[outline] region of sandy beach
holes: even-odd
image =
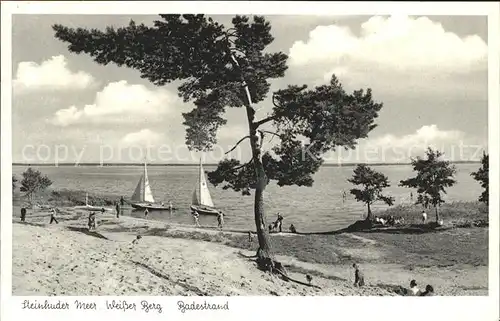
[[[398,286],[407,287],[411,278],[418,281],[420,288],[432,283],[437,295],[487,295],[488,266],[461,262],[446,267],[435,265],[413,268],[386,260],[392,245],[357,234],[343,234],[341,240],[346,246],[332,245],[331,252],[340,253],[350,259],[333,264],[327,264],[308,262],[293,256],[278,255],[278,259],[286,266],[290,276],[304,282],[306,273],[314,276],[312,284],[319,285],[321,290],[286,281],[259,270],[251,259],[244,257],[254,255],[255,251],[249,249],[257,246],[256,238],[246,249],[230,246],[234,237],[247,237],[244,233],[221,231],[210,228],[201,228],[122,216],[118,218],[111,214],[98,214],[98,227],[96,232],[87,232],[87,212],[60,207],[59,224],[49,224],[49,212],[42,210],[30,211],[26,223],[21,223],[18,217],[13,217],[13,295],[210,295],[342,295],[347,296],[368,295],[385,296],[399,294],[394,289]],[[354,277],[350,262],[360,262],[368,285],[362,288],[353,287]],[[279,239],[305,238],[307,236],[287,234],[271,236],[279,244]],[[136,244],[131,243],[138,234],[142,237]],[[19,209],[14,206],[14,213],[19,213]],[[306,248],[302,251],[315,251]]]

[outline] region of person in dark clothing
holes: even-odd
[[[217,218],[218,222],[218,228],[222,229],[223,227],[223,223],[224,223],[223,219],[223,215],[224,215],[222,211],[219,211]]]
[[[364,286],[365,284],[364,280],[364,276],[362,272],[360,270],[357,264],[356,265],[354,262],[353,267],[355,270],[355,280],[354,285],[360,287]]]
[[[425,291],[420,293],[420,296],[434,296],[434,290],[432,286],[431,285],[427,285],[425,289]]]
[[[52,209],[51,213],[51,217],[49,225],[50,223],[51,225],[54,221],[57,225],[58,223],[56,216],[57,214],[56,209]]]
[[[290,228],[290,232],[293,233],[297,233],[297,231],[294,225],[292,224],[291,223],[289,230]]]
[[[275,224],[280,233],[282,232],[282,230],[283,216],[279,213],[277,213],[277,220]]]
[[[26,208],[22,207],[24,208],[21,208],[21,222],[25,222],[26,215],[27,211]]]
[[[94,212],[92,212],[89,214],[88,223],[89,231],[93,229],[95,230],[96,228],[96,217]]]
[[[116,206],[116,217],[119,218],[120,212],[120,205],[117,201]]]
[[[123,196],[121,196],[120,201],[120,205],[123,206],[125,202]]]

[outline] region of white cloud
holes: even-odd
[[[137,132],[129,133],[121,139],[121,143],[125,145],[154,145],[161,142],[164,138],[164,134],[157,133],[149,129],[143,129]]]
[[[360,35],[356,35],[350,28],[339,25],[318,26],[309,33],[309,38],[305,41],[296,41],[289,50],[291,72],[313,78],[315,82],[323,82],[334,73],[346,82],[358,87],[360,82],[365,85],[367,76],[370,80],[370,87],[376,87],[382,81],[398,90],[402,87],[415,89],[415,85],[428,82],[428,87],[434,86],[436,81],[443,84],[449,81],[448,74],[465,74],[476,71],[487,70],[487,44],[477,35],[462,37],[445,30],[441,24],[424,17],[393,16],[387,17],[374,16],[362,24]],[[408,77],[411,84],[407,83]]]
[[[74,90],[84,89],[94,84],[94,78],[88,73],[81,71],[74,72],[68,69],[67,60],[62,54],[58,56],[54,56],[40,64],[33,62],[20,62],[17,69],[16,76],[13,82],[14,91],[19,93],[31,91]]]
[[[355,150],[343,150],[341,147],[334,152],[327,153],[324,160],[328,163],[351,163],[366,162],[370,163],[403,162],[409,162],[410,159],[418,156],[423,157],[426,150],[430,147],[435,150],[442,151],[444,159],[459,161],[477,160],[481,155],[481,151],[487,148],[482,138],[477,137],[467,136],[464,132],[456,130],[440,130],[436,124],[430,125],[423,126],[412,133],[400,136],[389,134],[360,141]]]
[[[122,81],[110,83],[101,91],[97,93],[93,104],[87,105],[80,109],[75,106],[60,110],[55,113],[52,123],[61,126],[66,126],[79,123],[90,123],[94,124],[111,123],[157,122],[161,120],[161,116],[166,114],[176,106],[171,106],[178,103],[178,97],[165,89],[149,89],[145,86],[128,84],[124,79]]]
[[[464,138],[464,133],[456,130],[441,130],[435,124],[423,126],[414,133],[398,137],[390,134],[385,135],[381,137],[369,140],[368,144],[375,146],[387,146],[395,148],[412,147],[419,147],[425,149],[431,144],[439,144],[453,142],[458,142],[459,140]]]

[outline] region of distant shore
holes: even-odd
[[[443,217],[449,224],[440,230],[428,229],[413,222],[404,227],[379,229],[369,231],[316,233],[299,230],[300,234],[284,233],[272,234],[272,248],[293,277],[303,280],[306,274],[312,275],[315,283],[323,288],[318,290],[275,279],[257,270],[253,262],[237,253],[251,256],[256,252],[257,240],[255,235],[249,240],[247,231],[230,229],[221,231],[213,226],[197,227],[123,216],[117,219],[114,214],[98,214],[98,227],[96,232],[87,232],[87,212],[74,209],[67,203],[57,206],[61,212],[59,224],[49,224],[49,212],[42,209],[29,210],[26,224],[19,221],[19,199],[14,203],[13,230],[13,286],[15,295],[59,295],[249,295],[397,295],[415,278],[420,285],[433,284],[437,295],[488,295],[488,228],[466,223],[487,218],[487,211],[476,202],[450,204],[442,208]],[[352,270],[350,266],[354,262],[360,264],[367,279],[367,287],[360,289],[352,287]],[[396,207],[385,213],[413,217],[415,208]],[[138,234],[143,238],[135,245],[130,244]]]
[[[14,166],[26,166],[49,167],[61,166],[62,167],[76,167],[95,166],[93,167],[101,166],[105,167],[114,166],[144,166],[144,163],[102,163],[97,162],[93,163],[56,163],[16,163],[11,164]],[[326,163],[321,166],[328,167],[354,167],[360,164],[371,166],[408,166],[412,164],[408,162],[402,163],[360,163]],[[148,166],[166,166],[170,167],[181,166],[199,166],[199,163],[148,163]],[[480,160],[474,161],[450,161],[451,164],[480,164]],[[203,166],[217,166],[217,163],[207,163]]]

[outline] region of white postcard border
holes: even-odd
[[[483,3],[479,2],[457,3],[430,2],[426,3],[356,2],[352,3],[300,2],[191,2],[127,2],[122,5],[112,2],[53,2],[47,1],[3,2],[1,11],[2,37],[2,59],[1,78],[2,82],[1,113],[1,264],[1,320],[27,319],[48,320],[87,320],[95,315],[99,319],[116,317],[123,321],[144,318],[152,320],[235,320],[246,320],[286,318],[292,320],[325,316],[336,319],[383,320],[397,319],[416,320],[499,320],[499,206],[498,202],[499,188],[499,130],[500,126],[499,99],[499,3]],[[11,28],[12,14],[20,13],[27,14],[94,14],[156,14],[160,12],[167,13],[189,12],[194,13],[221,14],[247,13],[258,14],[308,14],[325,15],[329,13],[337,15],[391,14],[432,15],[488,15],[489,80],[489,115],[490,192],[489,275],[489,297],[436,297],[424,299],[415,298],[339,297],[137,297],[54,297],[50,300],[60,300],[73,304],[74,300],[93,301],[101,308],[97,311],[84,311],[72,309],[67,311],[21,310],[24,299],[44,301],[47,297],[13,297],[11,280],[12,270],[12,205],[11,175],[12,171],[11,92],[12,79],[11,48],[12,32]],[[135,312],[110,311],[105,309],[105,301],[114,299],[135,302],[139,305],[142,300],[163,304],[164,311],[160,314],[152,312],[145,314],[139,310]],[[229,310],[179,312],[177,301],[194,301],[200,303],[207,300],[217,303],[229,302]]]

